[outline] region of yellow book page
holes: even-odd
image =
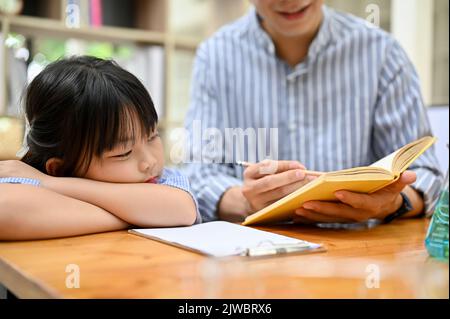
[[[394,161],[393,172],[397,174],[401,174],[421,155],[430,147],[436,142],[437,138],[429,136],[427,136],[415,142],[409,144],[409,146],[406,151],[398,155],[398,158]]]
[[[406,170],[409,165],[431,146],[436,140],[436,138],[429,136],[427,136],[406,145],[397,150],[376,162],[370,165],[370,167],[379,167],[384,169],[390,171],[396,175]]]
[[[437,139],[431,136],[427,136],[406,145],[397,151],[387,156],[390,157],[394,154],[394,158],[392,161],[392,171],[394,178],[392,182],[395,182],[406,169],[421,155],[430,147],[435,143]],[[377,189],[373,190],[373,192],[377,191],[386,186],[381,186]],[[371,164],[373,165],[377,163]]]

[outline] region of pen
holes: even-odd
[[[323,172],[307,170],[301,170],[307,175],[316,176],[320,176],[326,173]],[[239,161],[234,164],[247,168],[254,163],[251,163],[243,161]]]
[[[316,250],[322,246],[316,246],[309,243],[303,243],[300,244],[276,245],[272,247],[256,247],[247,249],[245,255],[250,257],[265,256],[272,255],[285,254],[299,252]]]

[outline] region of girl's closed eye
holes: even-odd
[[[155,132],[153,135],[152,134],[148,140],[149,142],[153,141],[160,136],[159,133],[160,132]]]
[[[118,155],[110,156],[113,158],[127,158],[130,154],[131,156],[132,150],[129,151]]]

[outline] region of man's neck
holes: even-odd
[[[262,26],[268,33],[271,37],[274,44],[276,48],[276,52],[279,58],[285,61],[292,67],[294,67],[303,61],[306,57],[308,53],[310,46],[314,39],[317,35],[321,24],[323,20],[323,16],[318,22],[316,28],[311,32],[296,36],[285,36],[281,34],[277,33],[269,28],[262,22]]]

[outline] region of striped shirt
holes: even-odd
[[[22,184],[36,186],[36,187],[40,186],[41,182],[39,180],[35,179],[28,178],[12,177],[3,177],[5,178],[0,178],[0,184]]]
[[[431,135],[430,127],[420,90],[419,79],[413,66],[398,42],[387,33],[370,25],[366,21],[344,13],[340,13],[323,6],[324,17],[317,35],[311,44],[306,58],[295,67],[291,67],[277,56],[274,44],[268,35],[262,28],[254,8],[245,16],[233,23],[224,27],[199,46],[194,66],[190,108],[186,120],[186,127],[191,136],[196,121],[200,121],[202,129],[216,128],[223,132],[226,128],[278,128],[278,160],[300,160],[309,170],[330,171],[369,165],[406,144],[426,135]],[[228,188],[242,184],[242,168],[224,161],[220,164],[188,163],[185,168],[198,201],[204,222],[217,219],[217,205],[222,195]],[[417,180],[413,187],[423,194],[427,213],[431,213],[442,182],[442,176],[432,147],[409,167],[417,173]],[[194,154],[201,152],[212,158],[226,155],[226,149],[221,152],[193,146],[187,151]],[[257,161],[264,160],[258,154]]]

